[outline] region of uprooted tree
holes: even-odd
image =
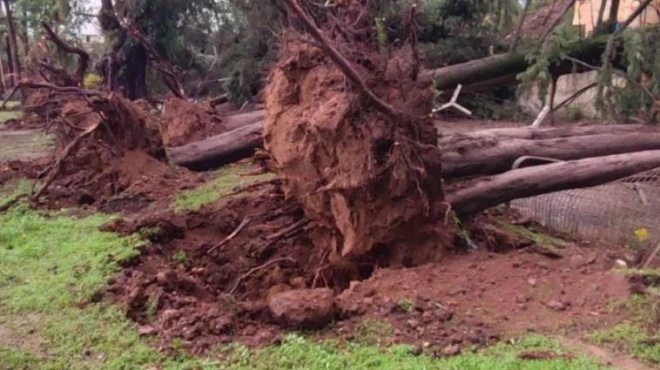
[[[555,164],[514,171],[483,181],[445,197],[442,182],[443,153],[438,147],[432,124],[427,117],[432,101],[426,79],[420,79],[415,40],[390,53],[384,60],[372,42],[375,32],[368,24],[360,25],[360,19],[320,17],[313,18],[294,0],[286,0],[290,9],[304,24],[316,42],[315,47],[303,38],[286,38],[277,64],[270,76],[265,95],[267,111],[264,126],[264,143],[273,160],[273,169],[284,181],[285,190],[297,199],[309,217],[317,224],[315,241],[325,245],[334,257],[358,257],[378,251],[395,264],[410,264],[439,255],[433,248],[441,248],[452,242],[454,224],[448,222],[451,211],[466,216],[509,200],[573,187],[588,186],[608,181],[660,165],[657,150],[633,155]],[[348,42],[340,36],[330,40],[321,28],[343,30],[354,24],[359,25],[351,29],[352,41]],[[371,10],[369,3],[354,1],[347,5],[346,14],[360,14]],[[608,154],[607,149],[590,154],[583,151],[584,157]],[[345,78],[352,82],[352,88],[343,87]],[[482,159],[486,162],[489,150],[485,149]],[[564,172],[559,177],[554,171]]]
[[[544,71],[553,76],[574,71],[576,65],[602,64],[605,71],[624,64],[610,54],[620,50],[617,31],[605,30],[584,41],[566,44],[570,51],[541,71],[539,59],[524,58],[524,52],[536,44],[527,40],[511,43],[510,51],[432,70],[425,69],[419,40],[429,38],[420,8],[413,5],[398,11],[396,27],[373,21],[372,14],[388,14],[390,2],[350,1],[326,6],[320,2],[279,1],[275,11],[288,27],[280,37],[277,63],[272,64],[263,95],[267,109],[216,120],[212,110],[185,100],[188,95],[174,61],[162,52],[158,35],[152,31],[157,12],[153,2],[107,2],[103,2],[102,19],[118,31],[115,46],[105,60],[106,85],[99,90],[85,89],[82,78],[88,61],[83,52],[62,40],[48,25],[42,25],[49,41],[68,53],[78,54],[77,67],[68,80],[54,78],[64,67],[24,79],[20,86],[33,91],[50,91],[48,102],[57,108],[48,115],[64,128],[68,142],[48,173],[45,184],[34,198],[44,195],[72,152],[94,147],[107,159],[121,158],[136,148],[158,159],[163,141],[134,99],[147,96],[146,73],[149,64],[158,72],[177,105],[184,106],[190,119],[211,116],[225,130],[219,136],[167,149],[173,162],[196,169],[208,169],[249,155],[261,145],[270,153],[272,171],[282,179],[285,192],[296,199],[312,223],[313,240],[327,252],[331,261],[379,255],[395,265],[412,265],[442,255],[441,250],[454,243],[455,214],[464,217],[509,200],[574,187],[595,185],[660,165],[660,132],[653,126],[621,126],[562,129],[514,129],[441,138],[439,147],[438,134],[429,115],[435,98],[432,87],[446,89],[460,83],[468,86],[509,77],[530,68],[536,74]],[[522,158],[540,163],[566,161],[510,171]],[[163,135],[169,145],[185,144],[185,138]],[[91,113],[95,120],[75,122],[71,118]],[[188,10],[181,8],[170,15],[179,22]],[[501,8],[494,7],[479,16],[501,14]],[[137,5],[147,6],[135,15],[126,9]],[[130,145],[132,137],[154,140]],[[465,178],[482,177],[475,182],[456,184]],[[178,124],[161,123],[161,131]],[[207,133],[203,123],[193,129]],[[164,119],[170,115],[166,98]],[[457,10],[443,2],[446,12]],[[103,180],[103,172],[92,177]]]

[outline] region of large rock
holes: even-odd
[[[331,289],[323,288],[325,289],[301,289],[288,291],[272,295],[269,299],[268,304],[271,315],[279,325],[288,328],[300,330],[310,330],[321,329],[330,323],[333,319],[335,314],[334,293]]]

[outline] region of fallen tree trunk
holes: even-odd
[[[660,133],[632,133],[628,134],[614,134],[594,135],[542,140],[504,139],[477,139],[463,142],[460,146],[446,148],[443,154],[443,178],[458,178],[462,177],[490,175],[509,171],[516,160],[521,157],[526,156],[544,157],[560,160],[571,160],[617,154],[629,153],[650,150],[660,150]]]
[[[263,143],[262,136],[263,126],[263,122],[259,121],[222,134],[213,136],[203,140],[178,147],[168,148],[168,155],[171,161],[176,164],[193,170],[202,171],[218,167],[251,156],[256,148],[262,147]]]
[[[534,196],[558,191],[595,186],[613,181],[645,171],[660,167],[660,150],[649,151],[592,158],[546,165],[516,170],[480,181],[466,188],[447,195],[446,199],[459,217],[463,217],[476,214],[491,207],[516,199]]]
[[[514,76],[525,71],[533,62],[527,58],[527,54],[523,52],[513,52],[504,54],[499,54],[480,59],[430,70],[421,71],[419,78],[424,79],[433,79],[435,88],[439,90],[446,90],[453,89],[459,84],[469,88],[470,85],[477,85],[483,88],[495,86],[484,82],[489,81],[500,85],[502,76]],[[577,41],[567,46],[567,55],[572,58],[580,60],[590,65],[599,65],[607,42],[607,35],[597,35],[590,38]],[[592,70],[581,65],[577,65],[568,58],[559,63],[553,64],[549,67],[551,75],[555,77],[562,75]],[[518,83],[517,78],[508,80],[512,84]]]
[[[227,131],[234,130],[255,123],[264,121],[265,117],[265,110],[257,110],[252,112],[223,116],[221,117],[223,125]]]
[[[481,130],[468,133],[461,133],[444,136],[440,139],[440,147],[456,147],[462,145],[466,145],[473,144],[472,140],[495,139],[515,139],[538,140],[606,134],[650,133],[660,133],[660,127],[647,125],[590,125],[588,126],[578,126],[556,127],[543,128],[526,126],[522,127],[498,128]]]
[[[660,149],[660,129],[653,126],[629,125],[611,125],[556,128],[531,128],[527,127],[485,130],[466,134],[456,134],[441,140],[441,147],[444,152],[443,177],[447,179],[453,178],[495,174],[510,170],[515,160],[523,156],[534,156],[568,160],[646,150]],[[261,138],[263,121],[252,122],[264,114],[262,110],[223,118],[225,125],[239,128],[187,145],[168,149],[171,157],[175,164],[196,170],[207,170],[221,166],[249,155],[252,150],[262,146]]]

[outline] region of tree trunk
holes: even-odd
[[[202,171],[218,167],[251,156],[255,149],[263,145],[262,135],[263,125],[263,120],[219,135],[210,137],[204,140],[182,146],[168,149],[168,154],[171,161],[176,164],[193,170]]]
[[[147,98],[148,94],[146,80],[148,61],[148,55],[143,45],[135,40],[131,40],[126,30],[118,20],[111,0],[102,0],[99,18],[102,30],[108,35],[113,35],[115,39],[111,46],[110,50],[106,53],[100,66],[100,72],[105,83],[111,91],[117,92],[131,100]]]
[[[530,65],[525,52],[515,52],[495,55],[484,58],[432,70],[425,70],[420,73],[420,79],[433,79],[435,83],[435,88],[439,90],[452,90],[459,84],[468,87],[476,83],[482,88],[491,87],[484,81],[502,82],[501,76],[514,76],[525,71]],[[591,38],[580,40],[567,45],[568,55],[591,65],[599,65],[607,42],[607,36],[598,35]],[[560,63],[551,65],[550,72],[555,77],[576,72],[584,72],[590,70],[580,65],[575,65],[571,60],[565,60]],[[517,83],[517,79],[506,79],[511,83]]]
[[[613,181],[645,171],[660,167],[660,150],[641,152],[585,159],[581,160],[551,164],[512,171],[480,181],[467,188],[448,194],[446,199],[459,217],[463,217],[473,215],[491,207],[516,199],[534,196],[558,191],[595,186]]]
[[[17,38],[10,0],[2,0],[4,5],[5,11],[8,34],[8,48],[11,53],[11,60],[13,68],[14,78],[14,82],[18,82],[20,79],[21,69],[21,65],[18,51]],[[24,100],[24,95],[23,93],[21,99]]]
[[[625,153],[644,150],[660,149],[660,128],[652,126],[632,125],[612,125],[553,128],[535,128],[527,127],[484,130],[468,134],[456,134],[440,140],[440,146],[443,151],[443,176],[448,179],[462,177],[488,175],[509,171],[517,159],[524,156],[533,156],[569,160],[603,155]],[[169,152],[174,163],[195,170],[206,170],[224,165],[245,157],[252,150],[262,146],[261,137],[263,125],[262,121],[253,122],[262,115],[263,110],[223,118],[223,124],[228,128],[237,128],[231,131],[180,147],[170,148]]]
[[[527,126],[522,127],[500,128],[480,130],[468,133],[462,133],[449,135],[440,139],[440,147],[451,147],[466,146],[472,144],[474,140],[495,139],[513,139],[540,140],[592,135],[615,134],[642,133],[660,133],[660,127],[647,125],[592,125],[588,126],[574,126],[543,128]]]
[[[231,131],[253,123],[262,122],[265,118],[265,110],[256,110],[256,111],[231,115],[227,115],[222,117],[222,123],[227,131]]]
[[[7,62],[7,71],[9,78],[9,84],[8,88],[11,87],[15,86],[15,82],[16,82],[14,73],[13,58],[9,38],[8,34],[7,36],[6,34],[5,39]]]
[[[127,41],[128,37],[126,37],[119,48],[111,58],[113,63],[111,64],[113,80],[111,82],[112,90],[121,94],[131,100],[143,99],[147,97],[148,93],[146,81],[148,62],[148,56],[146,51],[142,45]]]
[[[647,150],[660,150],[660,133],[631,133],[626,135],[616,134],[607,134],[543,140],[532,140],[510,139],[501,140],[495,139],[476,140],[469,143],[465,140],[461,146],[445,148],[442,158],[443,159],[443,178],[454,178],[489,175],[510,171],[514,162],[519,158],[525,156],[531,156],[563,160],[571,160],[608,155],[637,152]]]

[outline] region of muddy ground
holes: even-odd
[[[572,243],[561,251],[561,258],[540,253],[531,240],[489,226],[477,240],[479,251],[457,249],[441,262],[407,269],[390,269],[367,260],[362,268],[332,269],[324,265],[323,256],[316,254],[303,228],[272,243],[273,239],[304,218],[295,207],[267,185],[252,195],[222,201],[183,215],[150,215],[135,222],[116,222],[107,228],[128,232],[158,228],[159,232],[151,234],[154,244],[109,284],[107,296],[126,305],[128,315],[139,324],[142,334],[159,336],[165,349],[173,338],[181,338],[186,347],[196,353],[203,353],[212,346],[237,340],[250,345],[272,344],[279,340],[282,330],[271,316],[268,307],[268,297],[292,289],[330,287],[335,291],[336,314],[334,324],[321,335],[352,339],[361,332],[373,330],[368,323],[384,323],[392,329],[374,333],[383,344],[412,343],[438,354],[469,349],[532,331],[578,337],[581,333],[616,322],[620,313],[611,311],[609,304],[626,298],[630,292],[627,278],[611,271],[622,251]],[[228,243],[214,251],[208,252],[232,232],[247,216],[254,220]],[[478,220],[472,226],[476,236],[486,220]]]
[[[55,187],[51,195],[60,200],[57,206],[84,206],[87,212],[102,211],[124,215],[104,226],[104,230],[125,233],[138,232],[151,241],[139,257],[131,261],[93,299],[114,302],[125,308],[126,315],[136,322],[142,335],[158,337],[162,350],[170,350],[176,337],[192,353],[203,354],[213,346],[238,340],[252,346],[278,343],[286,329],[274,318],[268,303],[272,297],[290,290],[332,288],[332,323],[317,335],[346,339],[370,336],[379,344],[410,343],[428,354],[451,355],[531,331],[577,339],[585,332],[617,322],[623,313],[609,309],[612,303],[628,298],[631,286],[625,277],[611,271],[624,250],[575,242],[561,245],[559,251],[548,253],[545,245],[495,224],[517,220],[517,215],[492,213],[481,217],[467,225],[474,244],[468,245],[459,237],[441,262],[404,269],[390,269],[378,253],[355,264],[343,266],[329,264],[325,253],[314,247],[308,232],[309,222],[297,204],[286,198],[277,180],[259,184],[207,205],[196,211],[176,212],[170,208],[171,197],[182,190],[194,188],[208,180],[208,175],[187,172],[136,154],[128,161],[112,162],[110,167],[135,176],[119,193],[90,189],[91,201],[57,196],[80,188]],[[17,176],[35,177],[40,161],[33,168],[5,162],[1,166],[4,181]],[[474,121],[453,123],[461,130],[466,126],[479,127]]]

